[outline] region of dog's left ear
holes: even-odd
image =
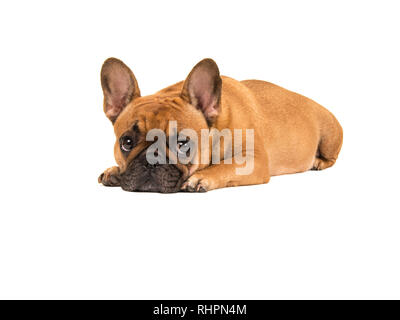
[[[215,121],[220,111],[220,105],[222,82],[217,64],[211,59],[204,59],[195,66],[189,74],[184,83],[182,92],[181,94],[182,98],[198,109],[202,111],[208,123],[211,124]]]

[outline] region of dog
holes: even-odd
[[[309,170],[321,170],[331,167],[337,160],[343,142],[343,129],[332,113],[312,100],[271,83],[259,80],[250,80],[238,81],[229,77],[221,76],[217,64],[211,59],[205,59],[196,64],[185,80],[170,86],[152,95],[141,97],[137,80],[130,68],[117,58],[109,58],[104,63],[101,70],[101,83],[104,96],[104,112],[113,125],[116,138],[114,154],[118,166],[110,167],[97,180],[105,186],[118,186],[127,191],[141,191],[167,193],[182,191],[193,192],[203,192],[219,188],[268,183],[271,176],[302,172]],[[175,141],[177,136],[172,137],[170,130],[171,122],[175,123],[177,130],[188,128],[199,137],[203,134],[201,141],[194,139],[191,145],[194,154],[201,154],[202,160],[185,163],[176,160],[169,163],[153,163],[149,161],[148,152],[152,144],[147,137],[152,130],[164,133],[167,138],[176,142],[178,152],[187,155],[187,142],[192,140],[192,136],[183,141]],[[230,133],[239,130],[251,132],[250,136],[243,137],[243,131],[238,143]],[[248,164],[243,162],[244,158],[252,162],[245,174],[238,172]],[[166,154],[173,149],[166,143],[164,150],[155,151]],[[242,162],[232,160],[235,155],[242,156]],[[247,145],[246,150],[240,149],[237,153],[235,147]],[[174,153],[169,153],[169,159],[174,158]],[[221,161],[213,162],[214,156]],[[220,133],[225,130],[226,134],[222,137]]]

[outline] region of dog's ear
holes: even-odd
[[[222,82],[217,64],[211,59],[204,59],[195,66],[189,74],[184,83],[182,93],[181,95],[183,99],[187,101],[195,107],[202,111],[208,123],[211,124],[216,120],[220,110],[220,105]]]
[[[101,83],[104,95],[104,112],[113,124],[124,108],[135,98],[140,96],[140,92],[137,81],[132,71],[121,61],[115,58],[109,58],[104,63],[101,70]]]

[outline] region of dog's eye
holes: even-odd
[[[182,153],[186,153],[188,151],[189,147],[189,140],[185,141],[179,141],[177,142],[178,152]]]
[[[120,147],[122,151],[129,152],[133,149],[134,145],[134,141],[133,141],[132,137],[128,136],[125,136],[120,139]]]
[[[178,148],[180,148],[186,145],[187,145],[188,141],[179,141],[178,144]]]

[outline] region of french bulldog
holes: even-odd
[[[221,76],[217,64],[211,59],[205,59],[196,64],[184,81],[172,85],[152,95],[142,97],[136,78],[128,66],[116,58],[108,58],[101,68],[101,83],[104,96],[104,112],[113,125],[116,138],[114,156],[118,165],[105,170],[97,180],[105,186],[118,186],[127,191],[142,191],[168,193],[181,191],[194,192],[203,192],[219,188],[268,183],[271,176],[302,172],[309,170],[321,170],[331,167],[336,161],[342,145],[343,133],[341,125],[328,110],[310,99],[268,82],[257,80],[238,81],[229,77]],[[165,145],[155,151],[153,155],[164,154],[170,161],[149,161],[149,151],[155,140]],[[175,132],[190,128],[191,135],[182,140]],[[149,132],[165,133],[165,139],[149,139]],[[179,161],[178,154],[188,156],[192,161]],[[175,131],[171,131],[171,122],[176,126]],[[236,161],[235,156],[240,156],[241,161]]]

